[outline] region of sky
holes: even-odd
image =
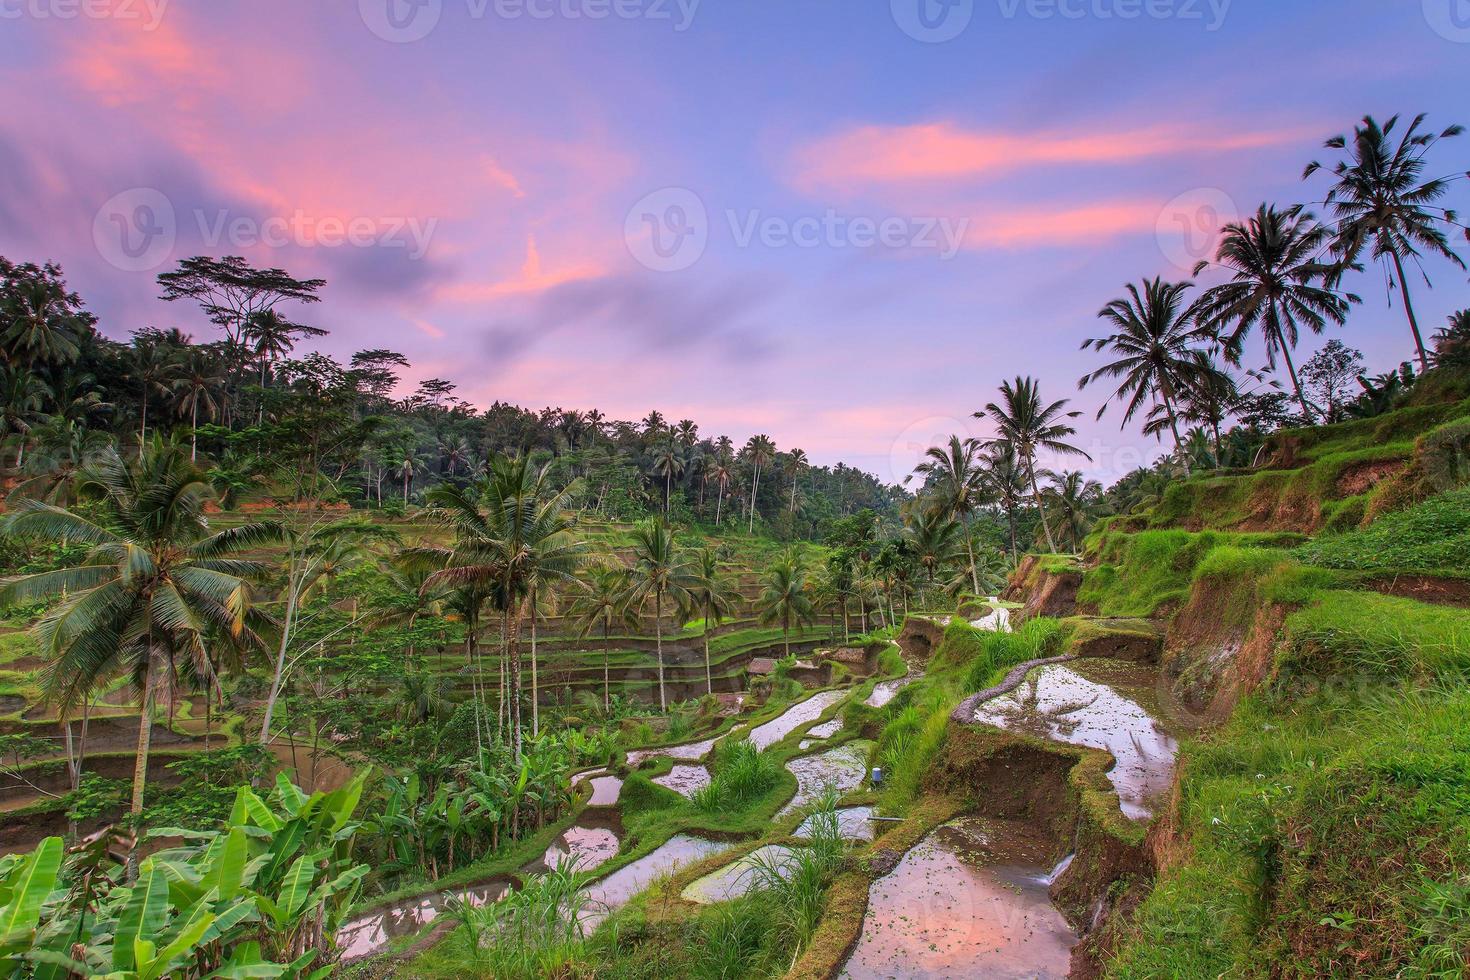
[[[214,335],[196,310],[157,300],[156,275],[192,254],[231,255],[328,281],[321,304],[287,313],[331,332],[320,348],[344,359],[359,348],[392,347],[414,362],[406,382],[446,377],[468,401],[588,409],[635,420],[653,410],[741,440],[758,431],[827,465],[841,460],[896,482],[928,444],[990,429],[972,418],[1006,377],[1037,375],[1048,397],[1073,399],[1089,474],[1109,481],[1161,452],[1112,410],[1096,421],[1108,389],[1077,390],[1077,379],[1101,362],[1080,343],[1105,332],[1095,314],[1131,281],[1187,278],[1223,224],[1267,202],[1320,202],[1326,181],[1301,181],[1302,167],[1363,116],[1428,113],[1431,127],[1470,122],[1470,0],[408,0],[0,0],[0,253],[14,260],[57,261],[113,338],[150,326]],[[1306,340],[1298,362],[1334,335],[1364,352],[1372,370],[1388,370],[1413,351],[1403,312],[1374,267],[1350,285],[1365,298],[1344,329]],[[1413,297],[1422,322],[1433,330],[1470,302],[1466,273],[1430,259]],[[1470,134],[1440,145],[1432,169],[1445,174],[1470,170]],[[1451,202],[1470,210],[1464,179]]]

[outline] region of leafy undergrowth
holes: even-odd
[[[1295,555],[1305,563],[1329,568],[1349,570],[1470,570],[1470,487],[1445,493],[1406,510],[1384,516],[1366,528],[1333,535],[1324,535],[1296,550]]]
[[[1087,572],[1078,595],[1079,602],[1107,617],[1149,617],[1169,603],[1182,603],[1187,599],[1190,581],[1197,566],[1216,549],[1227,546],[1243,549],[1264,549],[1267,554],[1300,544],[1304,538],[1293,534],[1252,534],[1208,531],[1197,533],[1174,529],[1130,533],[1107,531],[1094,540],[1091,551],[1099,564]]]

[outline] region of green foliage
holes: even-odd
[[[679,793],[653,782],[649,776],[641,772],[632,772],[625,778],[619,798],[619,805],[625,819],[652,812],[672,810],[683,805],[685,801]]]
[[[1470,568],[1470,487],[1441,494],[1406,510],[1382,516],[1367,528],[1334,535],[1323,535],[1293,552],[1304,563],[1330,568],[1352,570],[1441,571],[1462,572]]]
[[[559,975],[582,953],[587,941],[583,923],[589,901],[572,864],[564,862],[544,875],[531,876],[523,885],[499,901],[480,906],[457,900],[450,910],[458,925],[447,947],[438,954],[452,957],[453,967],[449,975],[491,978],[495,980],[534,980]]]
[[[1299,674],[1344,677],[1389,675],[1398,677],[1470,670],[1470,611],[1450,607],[1430,606],[1416,601],[1371,593],[1330,591],[1321,594],[1319,600],[1293,614],[1286,622],[1286,640],[1278,656],[1284,682]]]
[[[1088,572],[1079,591],[1079,602],[1097,609],[1099,614],[1108,617],[1149,617],[1167,603],[1181,603],[1188,598],[1189,584],[1196,568],[1203,558],[1218,547],[1228,545],[1240,548],[1280,549],[1299,544],[1303,538],[1293,534],[1249,534],[1207,531],[1198,534],[1180,530],[1151,530],[1137,533],[1111,532],[1102,535],[1096,545],[1097,567]]]
[[[694,807],[706,813],[738,812],[744,810],[771,790],[781,778],[782,766],[775,756],[759,749],[751,741],[727,739],[718,743],[710,765],[712,776],[710,783],[694,792],[691,797]]]

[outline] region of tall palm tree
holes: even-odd
[[[1014,445],[1006,442],[985,446],[982,462],[989,493],[997,502],[1007,517],[1011,557],[1016,557],[1018,548],[1018,517],[1023,506],[1027,489],[1027,479],[1024,467],[1018,459]]]
[[[793,627],[814,622],[814,608],[807,589],[807,568],[795,553],[787,553],[772,565],[756,605],[759,621],[764,625],[778,623],[782,626],[785,657],[790,657],[790,632]]]
[[[789,512],[794,516],[796,511],[797,493],[799,478],[808,466],[808,456],[802,449],[793,449],[787,456],[784,469],[787,477],[791,483],[790,508]]]
[[[707,547],[694,553],[689,559],[690,580],[689,593],[690,612],[697,611],[704,621],[703,638],[703,650],[706,669],[707,693],[712,693],[712,672],[710,652],[710,637],[713,630],[732,614],[738,594],[730,587],[719,566],[719,558],[714,550]]]
[[[1401,117],[1395,115],[1381,125],[1370,115],[1349,136],[1339,135],[1328,140],[1325,147],[1347,153],[1329,171],[1336,181],[1325,199],[1336,221],[1330,249],[1337,260],[1337,276],[1352,266],[1367,249],[1374,260],[1387,260],[1393,267],[1391,282],[1397,281],[1423,372],[1431,366],[1412,304],[1404,262],[1421,258],[1420,248],[1445,258],[1463,270],[1467,266],[1453,250],[1441,225],[1456,225],[1457,214],[1434,203],[1447,195],[1450,178],[1425,179],[1426,157],[1439,141],[1460,135],[1464,128],[1455,124],[1437,134],[1421,130],[1427,116],[1422,113],[1413,119],[1395,145],[1391,139]],[[1315,161],[1304,170],[1304,180],[1325,168]]]
[[[728,448],[717,451],[714,463],[709,472],[709,477],[716,482],[718,488],[717,507],[715,526],[719,527],[722,522],[722,512],[723,502],[731,480],[733,476],[733,458]]]
[[[672,487],[673,480],[684,473],[685,461],[679,445],[675,438],[671,436],[665,440],[654,457],[654,472],[665,477],[665,492],[664,511],[666,520],[670,514]]]
[[[177,355],[183,345],[175,343],[169,334],[156,330],[144,330],[136,333],[127,357],[127,376],[139,387],[141,403],[139,442],[138,454],[141,459],[148,441],[148,413],[151,394],[167,395],[177,363]]]
[[[904,529],[914,558],[929,584],[933,584],[937,579],[939,572],[959,556],[958,536],[962,533],[961,525],[949,515],[937,509],[927,509],[919,508]],[[971,572],[972,586],[978,586],[978,574],[972,565]],[[973,555],[973,545],[966,550]]]
[[[925,451],[925,460],[915,468],[915,472],[925,475],[934,509],[963,526],[967,525],[971,514],[986,501],[986,484],[984,472],[977,460],[981,447],[977,440],[953,435],[947,448],[931,447]],[[970,569],[975,590],[979,591],[973,548],[967,532],[965,538]]]
[[[1082,348],[1117,354],[1117,359],[1079,379],[1079,390],[1102,378],[1120,379],[1111,400],[1127,400],[1122,424],[1126,425],[1144,404],[1153,398],[1162,403],[1174,436],[1176,453],[1182,444],[1178,423],[1178,401],[1183,391],[1208,368],[1208,354],[1198,345],[1202,332],[1197,322],[1198,306],[1186,303],[1186,296],[1193,283],[1169,283],[1159,278],[1127,285],[1128,296],[1111,301],[1097,315],[1117,330],[1107,337],[1084,340]],[[1109,405],[1106,401],[1096,415],[1101,420]]]
[[[23,502],[4,524],[6,532],[88,547],[89,553],[81,565],[10,580],[0,591],[0,604],[24,603],[59,594],[63,597],[37,624],[34,631],[50,663],[44,675],[48,698],[61,707],[62,719],[94,689],[100,679],[122,672],[130,674],[139,693],[139,722],[130,812],[136,820],[143,808],[155,704],[172,702],[182,660],[201,675],[212,675],[207,642],[212,630],[256,644],[247,581],[260,573],[260,565],[231,556],[277,538],[280,528],[266,524],[246,524],[211,533],[203,509],[210,495],[207,481],[176,446],[155,438],[138,461],[126,464],[112,448],[98,455],[84,477],[84,488],[104,500],[109,518],[101,524],[68,510],[32,500]]]
[[[1001,382],[1001,403],[987,403],[985,411],[974,413],[977,419],[990,418],[997,425],[998,437],[990,441],[992,446],[1010,443],[1027,476],[1049,548],[1054,552],[1056,544],[1045,515],[1036,468],[1036,454],[1042,449],[1063,455],[1078,455],[1091,460],[1087,453],[1064,440],[1076,434],[1076,429],[1065,421],[1081,416],[1079,411],[1065,411],[1069,400],[1063,399],[1047,404],[1041,398],[1038,382],[1034,378],[1018,376],[1014,382]]]
[[[1299,205],[1282,210],[1263,203],[1253,219],[1225,226],[1215,262],[1232,276],[1229,281],[1209,289],[1201,300],[1199,321],[1220,338],[1226,360],[1239,367],[1245,342],[1251,332],[1259,330],[1266,349],[1268,367],[1274,370],[1278,353],[1283,357],[1298,401],[1306,418],[1311,419],[1291,355],[1303,327],[1320,334],[1328,324],[1345,324],[1350,304],[1360,300],[1356,295],[1339,293],[1332,285],[1333,267],[1318,259],[1331,234]],[[1202,262],[1195,270],[1196,276],[1210,265]]]
[[[190,460],[197,461],[197,429],[201,415],[212,422],[218,415],[224,398],[225,378],[218,360],[205,348],[191,345],[185,349],[177,364],[175,374],[170,386],[175,411],[180,417],[188,416],[190,420]]]
[[[751,436],[744,449],[745,456],[752,469],[751,497],[749,503],[749,514],[748,533],[753,533],[753,524],[756,513],[758,492],[762,468],[772,461],[776,452],[775,445],[767,435]]]
[[[415,446],[405,443],[399,449],[394,458],[393,466],[402,480],[402,497],[405,508],[409,501],[409,492],[414,476],[424,468],[423,458]]]
[[[263,392],[267,385],[269,365],[293,352],[298,338],[326,336],[329,331],[293,322],[272,309],[265,309],[246,319],[241,338],[258,362],[259,384]],[[263,395],[258,409],[263,420],[264,399]]]
[[[592,631],[600,628],[602,632],[604,687],[604,712],[610,711],[610,635],[613,621],[632,627],[637,620],[630,613],[627,601],[629,578],[627,568],[610,565],[600,565],[591,569],[582,579],[581,590],[573,602],[570,614],[578,624],[582,636],[590,635]]]
[[[1046,499],[1063,531],[1069,539],[1074,552],[1080,550],[1081,542],[1090,526],[1094,514],[1101,504],[1103,489],[1099,482],[1086,479],[1080,472],[1073,471],[1054,476],[1052,485],[1046,490]]]
[[[660,710],[667,711],[664,661],[662,651],[662,616],[666,601],[676,608],[688,608],[690,591],[696,584],[693,572],[683,555],[677,552],[671,530],[662,522],[655,519],[637,526],[633,534],[634,563],[626,596],[630,608],[641,608],[651,600],[654,607]]]

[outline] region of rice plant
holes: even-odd
[[[564,860],[548,873],[528,879],[522,888],[493,903],[479,907],[461,899],[451,902],[450,911],[458,923],[455,940],[463,974],[500,980],[534,980],[558,974],[584,951],[587,939],[585,925],[590,903],[572,863]]]

